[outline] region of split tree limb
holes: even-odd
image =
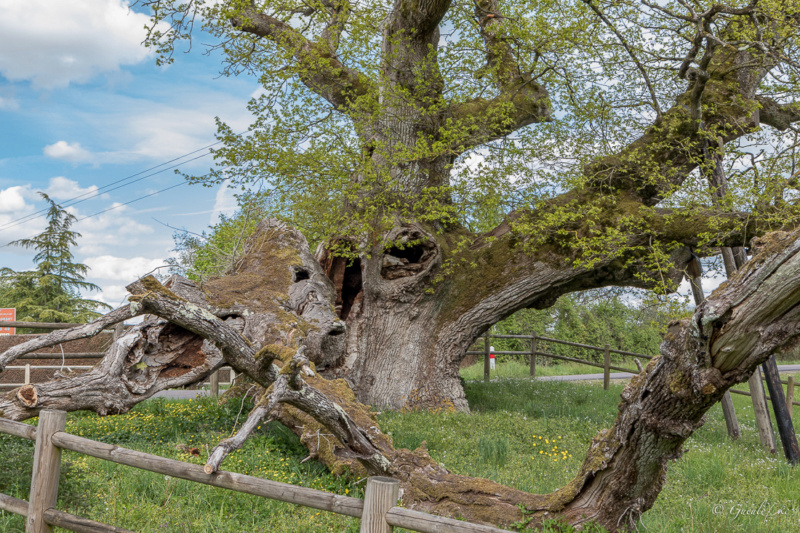
[[[211,474],[219,470],[219,467],[224,459],[232,452],[241,448],[244,443],[263,420],[264,423],[270,422],[271,418],[264,421],[269,415],[270,408],[266,406],[257,405],[249,414],[247,419],[237,433],[232,437],[223,440],[213,449],[204,467],[205,474]]]

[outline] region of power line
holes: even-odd
[[[127,202],[115,205],[111,207],[81,218],[76,220],[76,222],[80,222],[87,219],[104,213],[112,210],[120,208],[138,201],[178,187],[186,184],[189,182],[184,181],[165,188],[143,196],[134,199]]]
[[[97,189],[71,198],[62,203],[62,207],[69,207],[97,197],[103,194],[137,182],[165,171],[179,167],[181,165],[210,155],[210,151],[206,153],[165,168],[124,184],[111,188],[113,186],[128,181],[135,177],[157,169],[175,162],[202,151],[208,150],[223,141],[218,141],[160,164],[115,181]],[[47,210],[47,207],[36,212],[11,221],[0,227],[0,231],[6,230],[31,220],[42,217]]]
[[[94,213],[83,217],[76,220],[77,223],[87,219],[125,206],[136,202],[146,198],[151,197],[163,192],[188,184],[186,180],[159,190],[128,201]],[[6,247],[10,245],[10,242],[0,246],[0,248]],[[196,159],[203,156],[198,156]],[[224,170],[231,168],[227,167]]]

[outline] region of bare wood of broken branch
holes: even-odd
[[[20,356],[44,348],[56,345],[61,343],[99,335],[105,328],[141,314],[131,309],[130,305],[126,305],[112,311],[90,323],[63,330],[57,330],[45,335],[40,336],[24,343],[11,347],[0,355],[0,373],[11,362]]]
[[[127,288],[132,295],[130,299],[132,307],[140,307],[150,313],[165,319],[206,339],[219,349],[227,363],[237,371],[246,373],[264,387],[268,387],[277,377],[278,368],[273,364],[271,358],[258,358],[256,349],[247,338],[213,314],[207,306],[185,300],[177,296],[162,285],[151,275],[130,284]]]
[[[260,423],[268,416],[271,410],[270,406],[258,405],[249,413],[248,417],[238,432],[232,437],[223,440],[213,449],[204,467],[205,473],[210,474],[218,471],[220,465],[227,456],[234,451],[241,448],[244,443],[250,436],[254,430],[258,428]],[[272,419],[268,417],[267,422]]]

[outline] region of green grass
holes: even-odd
[[[536,376],[540,377],[560,375],[602,374],[604,369],[571,362],[559,362],[559,364],[547,364],[537,361]],[[529,364],[511,360],[496,363],[496,368],[490,371],[490,379],[501,378],[525,378],[530,376]],[[484,374],[483,361],[461,369],[460,374],[466,380],[478,380],[483,379]],[[616,366],[635,368],[635,364],[631,362],[627,364],[616,363]],[[642,361],[643,366],[647,361]]]
[[[608,392],[595,384],[506,379],[490,382],[470,381],[465,389],[473,413],[383,412],[380,417],[381,428],[392,434],[396,447],[416,448],[424,444],[435,459],[456,473],[486,477],[530,492],[547,493],[565,484],[576,474],[592,436],[613,423],[623,384],[613,384]],[[787,466],[781,453],[773,457],[760,449],[749,397],[733,396],[744,437],[734,443],[728,439],[719,405],[708,412],[707,423],[686,442],[687,454],[670,465],[666,486],[653,507],[641,518],[640,531],[671,532],[687,531],[780,532],[797,530],[800,523],[800,469]],[[358,532],[358,520],[135,470],[71,453],[65,453],[59,495],[59,509],[137,531],[200,532]],[[196,401],[149,401],[127,415],[103,418],[77,413],[68,416],[68,432],[201,465],[209,448],[231,433],[240,405],[219,406],[211,399]],[[331,476],[314,460],[300,464],[306,453],[296,438],[278,424],[265,426],[223,465],[228,470],[363,498],[363,482]],[[11,436],[0,436],[0,455],[4,464],[0,491],[27,500],[33,444]],[[0,512],[0,532],[23,532],[22,518]],[[188,453],[192,447],[199,449],[201,458]]]

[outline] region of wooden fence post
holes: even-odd
[[[52,435],[65,429],[66,411],[42,410],[39,415],[39,422],[35,446],[31,487],[25,533],[53,533],[52,527],[45,522],[44,515],[45,511],[56,506],[61,460],[61,450],[53,445],[51,441]]]
[[[773,354],[762,365],[772,404],[776,423],[786,459],[792,464],[796,465],[800,464],[800,444],[797,439],[791,418],[788,413],[779,373],[775,359]]]
[[[386,514],[388,510],[395,506],[399,496],[399,481],[386,477],[373,476],[367,479],[360,533],[391,533],[394,529],[386,521]]]
[[[531,344],[530,367],[530,377],[535,379],[536,369],[536,356],[537,346],[538,340],[535,331],[531,335]]]
[[[752,402],[761,444],[764,449],[770,453],[776,453],[777,450],[774,433],[766,401],[763,385],[761,379],[760,369],[757,367],[748,381]]]
[[[484,352],[484,380],[488,382],[490,379],[490,334],[488,330],[487,331],[484,338],[485,343]]]
[[[794,376],[789,376],[787,380],[787,384],[786,403],[790,419],[792,418],[793,412],[794,391],[795,381]]]
[[[604,373],[603,382],[604,390],[608,390],[610,382],[610,345],[605,343],[604,350]]]
[[[722,408],[728,434],[733,439],[738,439],[741,435],[735,410],[730,394],[727,390],[720,401]]]
[[[212,397],[218,397],[219,393],[219,370],[218,370],[211,374],[210,379],[210,393]]]
[[[25,365],[24,374],[24,383],[25,385],[30,384],[31,380],[31,367],[30,363]]]

